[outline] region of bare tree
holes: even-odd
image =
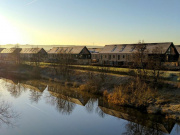
[[[136,47],[136,51],[133,55],[133,63],[132,67],[136,69],[137,76],[141,78],[145,78],[147,75],[146,65],[148,61],[147,57],[148,55],[148,50],[146,49],[146,45],[142,44],[138,44]]]
[[[158,82],[158,81],[163,74],[163,72],[161,70],[164,68],[163,63],[164,56],[163,55],[160,47],[157,47],[152,50],[152,54],[150,56],[149,54],[147,68],[150,69],[150,74],[153,78],[153,80],[155,83]]]
[[[4,101],[0,101],[0,124],[5,124],[9,126],[15,126],[15,121],[19,116],[19,114],[13,110],[11,105],[8,103]]]

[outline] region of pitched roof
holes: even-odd
[[[174,43],[171,42],[167,42],[163,43],[150,43],[134,44],[121,44],[105,45],[105,46],[100,53],[133,53],[137,52],[138,45],[139,46],[143,46],[141,47],[145,46],[144,47],[148,52],[149,53],[153,53],[154,51],[157,47],[160,48],[161,48],[161,53],[165,53],[170,46],[170,45]]]
[[[35,54],[39,52],[40,51],[42,51],[40,50],[44,48],[21,48],[23,49],[19,52],[22,54],[22,53],[25,54]]]
[[[0,53],[13,53],[18,50],[19,51],[22,49],[20,48],[5,48],[7,49],[3,49]]]
[[[180,45],[175,45],[176,48],[179,54],[180,54]]]
[[[103,48],[88,48],[89,52],[92,53],[100,53],[98,52],[102,51]]]
[[[6,48],[0,48],[0,52],[4,49]]]
[[[69,47],[54,47],[48,51],[48,54],[60,54],[58,53],[66,54],[64,53],[71,54],[78,54],[86,47],[84,46],[73,46]]]

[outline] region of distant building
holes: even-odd
[[[132,63],[134,59],[133,57],[135,53],[138,53],[138,49],[140,45],[142,48],[142,49],[146,50],[146,57],[147,59],[152,56],[161,55],[162,57],[162,62],[177,62],[177,60],[179,56],[177,51],[176,48],[172,42],[168,42],[166,43],[151,43],[133,44],[120,44],[106,45],[99,54],[100,62],[100,64],[106,65],[117,66],[124,65],[130,63]]]
[[[22,50],[20,52],[20,56],[21,60],[23,60],[27,61],[25,60],[30,61],[38,61],[36,60],[41,61],[43,61],[47,59],[47,52],[42,48],[22,48]]]
[[[87,46],[73,46],[69,47],[54,47],[48,51],[48,57],[49,61],[54,62],[56,62],[60,60],[65,59],[73,60],[80,64],[84,64],[90,61],[86,61],[91,59],[91,54],[87,48],[85,47]]]
[[[19,54],[21,50],[21,48],[5,48],[7,49],[3,49],[0,53],[0,60],[6,62],[19,62],[20,58],[20,55]]]
[[[5,49],[6,48],[0,48],[0,52]]]
[[[175,45],[177,51],[179,55],[178,61],[178,65],[180,65],[180,45]]]
[[[91,56],[91,64],[98,64],[99,62],[100,57],[99,52],[102,51],[103,47],[101,48],[88,48],[89,52],[90,50]]]

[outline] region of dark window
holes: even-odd
[[[109,55],[109,61],[111,59],[111,55]]]
[[[115,58],[115,55],[113,55],[113,58]]]
[[[171,51],[170,47],[167,51],[167,54],[172,54],[170,53]]]
[[[123,58],[125,58],[125,55],[123,55]]]
[[[117,45],[114,45],[116,46],[112,49],[111,53],[112,52],[117,48]]]
[[[120,55],[118,55],[118,60],[120,60]]]
[[[106,54],[105,57],[106,59]]]

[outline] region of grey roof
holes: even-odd
[[[139,46],[140,46],[144,47],[147,51],[147,52],[152,54],[156,48],[161,48],[160,52],[163,53],[165,53],[170,46],[170,45],[174,43],[170,42],[166,42],[164,43],[150,43],[134,44],[121,44],[105,45],[105,46],[102,51],[99,52],[102,53],[133,53],[137,52],[138,45]]]
[[[62,54],[60,53],[65,54],[78,54],[87,46],[72,46],[70,47],[54,47],[48,51],[48,54]]]
[[[88,48],[89,52],[92,53],[100,53],[98,52],[102,51],[103,48]]]
[[[176,49],[180,55],[180,45],[175,45]]]
[[[20,48],[5,48],[7,49],[3,49],[0,53],[13,53],[18,50],[19,51],[22,49]]]
[[[0,48],[0,52],[4,49],[6,48]]]
[[[23,49],[19,52],[22,54],[35,54],[42,50],[44,48],[21,48]]]

